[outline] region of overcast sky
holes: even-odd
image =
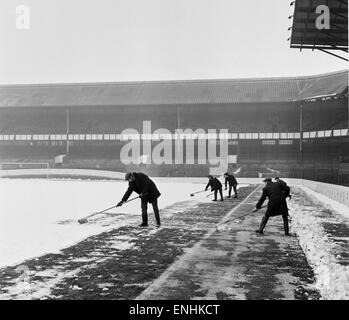
[[[288,0],[128,0],[0,0],[0,84],[63,82],[87,82],[153,80],[233,78],[310,75],[346,69],[348,63],[321,52],[303,51],[289,48],[288,38],[291,32],[286,29],[293,23],[287,17],[294,12]],[[16,5],[27,5],[30,9],[30,30],[20,30],[16,28]]]

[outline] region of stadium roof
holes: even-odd
[[[134,105],[163,105],[249,103],[272,102],[288,102],[320,97],[339,95],[348,91],[348,70],[338,72],[321,75],[303,77],[281,78],[247,79],[223,80],[199,80],[144,82],[102,83],[68,84],[16,85],[10,85],[0,86],[0,107],[9,107],[60,106],[64,107],[83,106],[111,106]]]
[[[298,0],[290,2],[294,7],[294,14],[288,18],[293,18],[291,38],[291,48],[310,49],[316,49],[330,54],[347,61],[349,60],[342,56],[338,55],[338,52],[348,52],[348,0]],[[325,24],[326,10],[328,10],[328,25]],[[332,53],[334,49],[337,53]]]

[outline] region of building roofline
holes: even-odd
[[[248,83],[268,81],[268,82],[273,81],[277,82],[280,81],[292,81],[312,79],[322,78],[347,73],[349,72],[349,68],[337,71],[326,73],[303,76],[281,77],[241,78],[208,79],[199,79],[177,80],[168,80],[136,81],[94,82],[83,82],[61,83],[55,83],[21,84],[0,84],[0,88],[13,88],[48,87],[60,87],[97,86],[131,85],[143,85],[141,84],[150,85],[157,85],[161,84],[165,85],[170,84],[189,84],[202,83],[200,84],[209,83],[226,83],[224,82]]]

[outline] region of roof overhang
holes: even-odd
[[[131,82],[63,84],[11,85],[0,86],[0,107],[67,107],[108,106],[113,107],[117,106],[164,105],[176,106],[181,105],[203,105],[259,103],[286,103],[315,98],[342,96],[347,92],[348,84],[348,70],[312,76],[277,78],[268,78],[205,80]]]
[[[293,18],[293,23],[291,28],[290,47],[293,48],[319,50],[337,57],[346,61],[348,61],[347,57],[348,49],[348,0],[296,0],[291,2],[291,5],[294,5],[294,14],[288,18]]]

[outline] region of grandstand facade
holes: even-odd
[[[240,168],[239,176],[254,177],[268,174],[311,179],[349,185],[348,87],[348,71],[342,71],[329,74],[304,77],[256,79],[144,82],[80,84],[17,85],[0,86],[0,162],[33,161],[48,162],[53,166],[57,155],[66,155],[63,167],[84,168],[124,171],[138,166],[125,166],[120,159],[120,149],[131,139],[151,140],[151,145],[156,145],[160,138],[155,135],[143,135],[143,121],[151,121],[152,131],[163,128],[171,133],[170,139],[180,139],[175,134],[175,129],[192,129],[217,130],[217,135],[200,137],[207,140],[218,139],[220,130],[226,129],[230,156],[236,156],[236,161],[226,164],[232,170]],[[197,176],[209,173],[209,166],[194,164],[153,165],[149,163],[145,168],[150,174],[164,176]],[[199,135],[187,132],[183,137],[197,144]],[[141,133],[139,137],[123,135],[124,129],[133,129]]]

